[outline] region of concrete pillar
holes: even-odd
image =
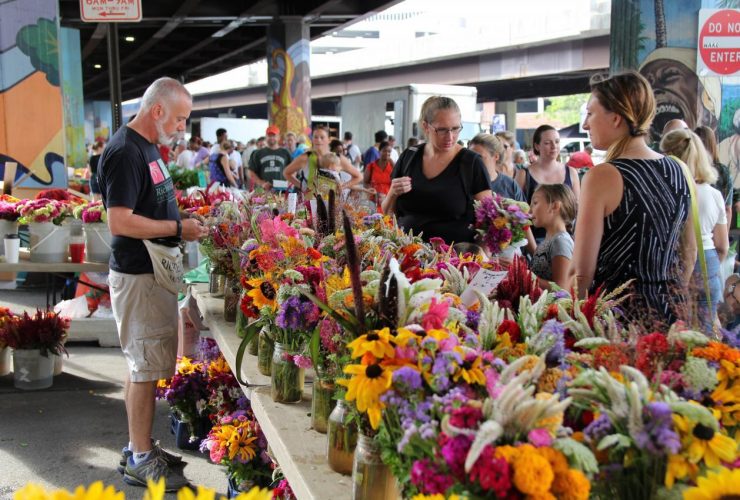
[[[506,129],[516,134],[517,125],[516,120],[517,109],[517,105],[516,101],[496,101],[496,114],[505,114]]]
[[[269,26],[267,45],[268,77],[267,102],[270,123],[278,126],[283,134],[289,131],[299,134],[304,134],[308,137],[311,131],[311,97],[309,29],[302,17],[282,17]]]
[[[25,188],[66,187],[67,181],[64,159],[65,154],[64,111],[60,72],[58,10],[57,0],[39,0],[29,1],[16,0],[0,2],[0,107],[0,156],[18,164],[15,183]]]

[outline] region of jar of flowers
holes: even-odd
[[[21,200],[8,195],[0,195],[0,238],[3,238],[7,234],[12,234],[17,233],[17,221],[19,217],[18,208],[18,204]],[[0,255],[4,255],[4,247],[0,249]]]

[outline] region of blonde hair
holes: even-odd
[[[460,110],[458,105],[452,98],[441,96],[431,96],[425,100],[422,106],[419,119],[419,126],[422,131],[423,129],[423,123],[431,124],[431,123],[435,118],[437,113],[442,110],[450,110],[460,115]]]
[[[486,258],[485,250],[479,245],[474,243],[466,242],[458,242],[453,245],[452,248],[460,257],[466,254],[470,254],[477,257],[481,257]]]
[[[503,157],[504,147],[501,141],[496,136],[486,133],[479,133],[469,141],[469,145],[479,145],[486,149],[492,156],[498,155],[498,159],[497,163],[500,163],[501,158]]]
[[[606,78],[602,75],[594,75],[590,82],[592,94],[606,110],[617,114],[624,119],[628,127],[628,133],[614,143],[609,146],[606,158],[607,162],[619,157],[634,137],[642,137],[647,138],[651,124],[654,118],[656,105],[652,87],[646,79],[636,71],[627,71]]]
[[[325,154],[321,156],[321,166],[324,168],[331,168],[336,166],[340,164],[340,159],[338,155],[332,152]]]
[[[695,181],[700,184],[705,183],[712,184],[716,182],[718,176],[717,172],[709,162],[709,156],[699,136],[689,129],[676,129],[664,135],[660,143],[660,148],[664,153],[676,156],[684,162],[689,168]]]
[[[542,193],[547,203],[551,204],[556,202],[560,202],[560,209],[559,214],[565,223],[567,229],[570,233],[572,230],[572,224],[577,214],[577,201],[574,193],[571,188],[563,184],[541,184],[535,189],[534,193]]]

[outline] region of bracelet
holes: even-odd
[[[176,238],[181,239],[182,235],[182,223],[180,220],[176,220]]]

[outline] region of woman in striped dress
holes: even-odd
[[[690,210],[691,206],[688,181],[680,165],[672,159],[659,154],[649,148],[646,141],[655,110],[653,91],[647,80],[636,72],[628,72],[607,78],[597,78],[592,81],[584,128],[589,131],[594,148],[608,150],[606,162],[591,169],[584,177],[580,202],[571,275],[581,297],[601,286],[610,292],[631,279],[630,297],[623,307],[628,318],[644,322],[669,324],[683,315],[687,286],[696,260],[696,247]]]

